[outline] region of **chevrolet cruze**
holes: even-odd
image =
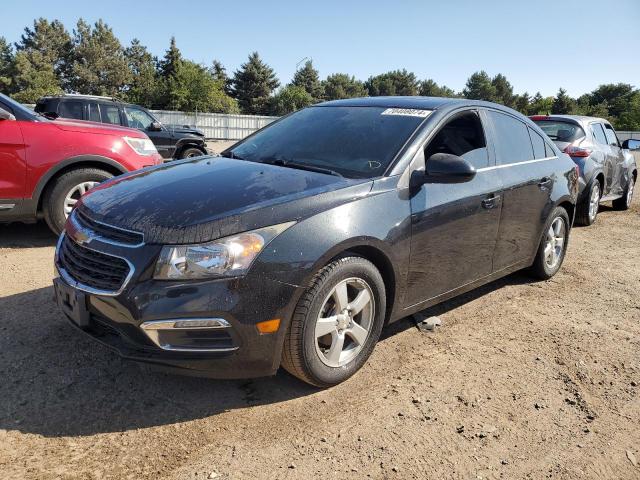
[[[576,166],[532,121],[514,111],[492,103],[456,99],[409,97],[381,97],[327,102],[291,114],[257,132],[215,157],[201,157],[148,168],[106,181],[81,198],[69,218],[57,246],[55,264],[59,276],[54,280],[57,302],[73,324],[127,358],[178,372],[221,378],[255,377],[274,374],[281,365],[298,378],[323,388],[351,377],[371,355],[384,325],[525,267],[540,279],[551,278],[562,266],[573,220],[578,184]]]

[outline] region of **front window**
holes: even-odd
[[[431,111],[377,107],[337,107],[312,107],[301,110],[269,126],[227,151],[223,155],[250,161],[266,163],[296,164],[318,169],[327,169],[349,178],[370,178],[381,176],[403,146]]]
[[[101,118],[103,123],[113,124],[116,125],[120,125],[120,115],[119,110],[117,106],[103,104],[100,106]]]
[[[155,120],[148,113],[141,109],[137,108],[129,107],[125,107],[124,110],[127,121],[129,127],[144,130],[148,129]]]

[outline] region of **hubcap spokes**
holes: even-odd
[[[546,234],[546,239],[544,253],[545,262],[548,268],[553,268],[557,265],[561,258],[564,247],[565,237],[565,225],[563,219],[559,217],[553,221]]]
[[[99,183],[94,181],[87,181],[73,187],[68,193],[64,200],[64,213],[66,219],[71,212],[75,205],[82,195]]]
[[[345,365],[354,359],[359,354],[369,335],[373,323],[375,302],[371,288],[364,280],[357,278],[349,278],[338,283],[325,299],[315,326],[316,351],[324,364],[331,367],[339,367]]]
[[[600,188],[598,183],[593,185],[589,206],[589,217],[592,222],[596,216],[599,208],[600,194]]]

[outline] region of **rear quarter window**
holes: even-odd
[[[604,145],[608,145],[607,139],[604,132],[601,124],[599,123],[594,123],[590,125],[592,131],[595,139],[597,143]]]
[[[530,128],[528,129],[534,151],[534,155],[536,159],[540,159],[544,158],[548,156],[545,149],[545,142],[543,138],[539,134]]]

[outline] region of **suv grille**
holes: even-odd
[[[91,219],[79,210],[74,210],[75,218],[78,224],[83,228],[92,231],[102,238],[123,244],[130,245],[140,245],[143,241],[143,235],[140,233],[122,229],[101,223]]]
[[[76,281],[91,288],[112,292],[118,291],[123,285],[129,273],[129,266],[124,259],[94,251],[77,244],[65,235],[61,243],[58,254],[58,261],[61,267]]]

